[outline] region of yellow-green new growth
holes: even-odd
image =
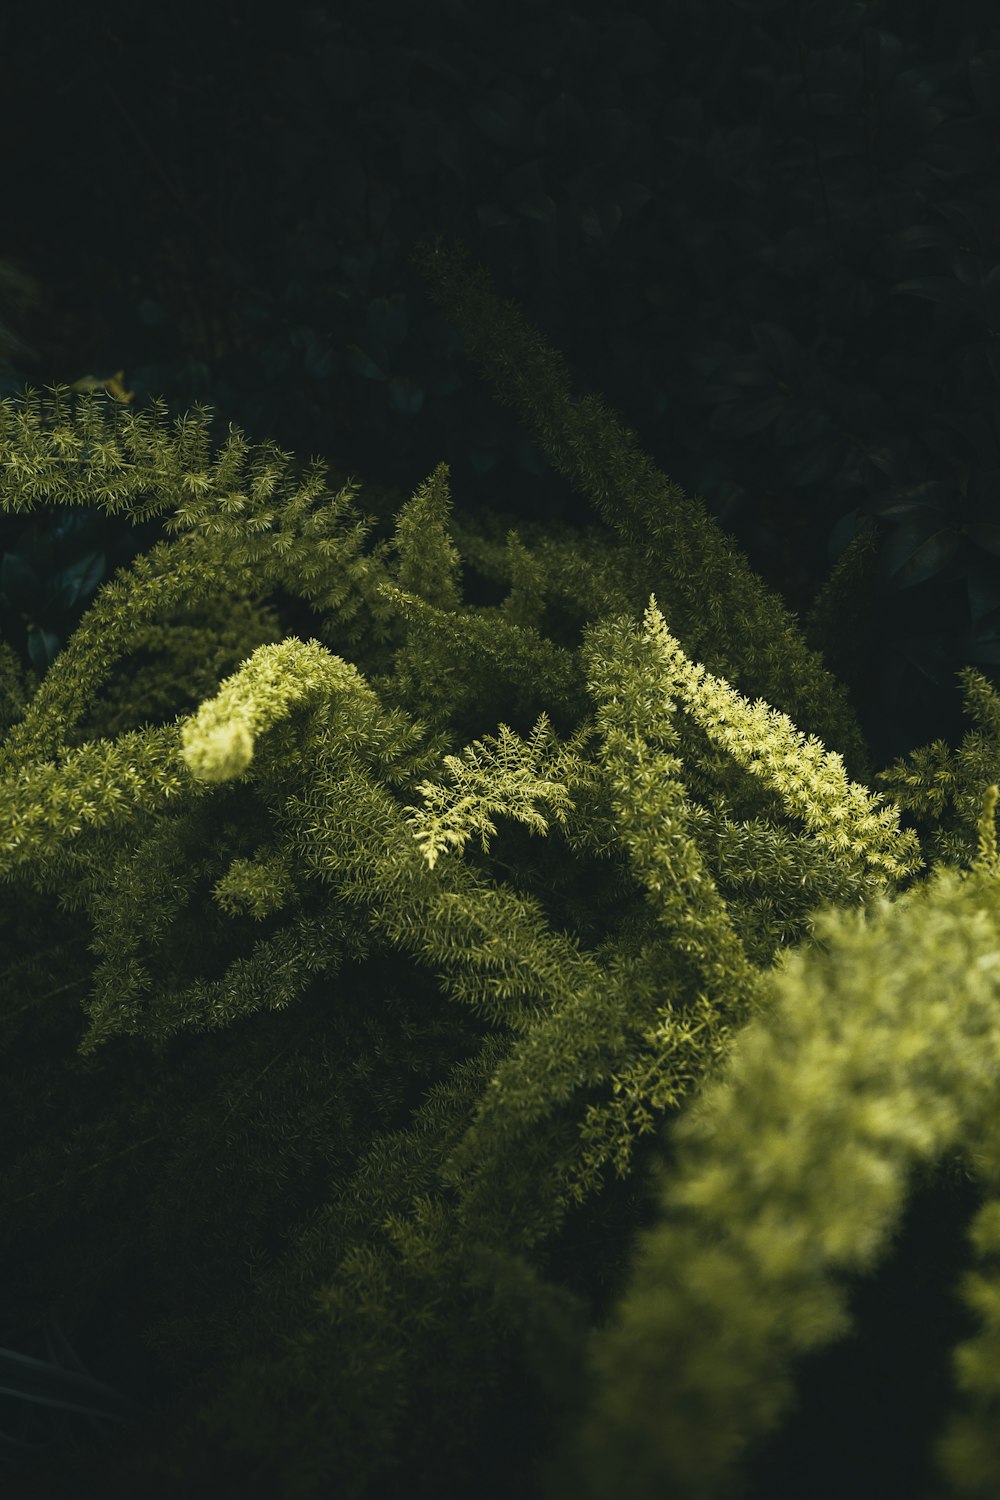
[[[544,834],[550,825],[534,805],[536,800],[548,800],[559,823],[566,824],[566,810],[575,807],[558,775],[540,775],[539,761],[544,757],[553,737],[547,715],[541,714],[526,745],[506,724],[501,724],[499,736],[487,736],[464,748],[460,756],[445,755],[443,763],[459,793],[425,780],[417,787],[424,799],[424,809],[409,805],[404,809],[429,868],[433,869],[441,852],[449,848],[460,851],[473,833],[479,834],[483,851],[489,851],[489,837],[497,833],[489,815],[501,812]]]
[[[326,689],[345,686],[372,695],[356,667],[332,656],[317,640],[304,643],[293,638],[258,649],[250,660],[221,685],[219,692],[181,727],[182,755],[193,776],[202,781],[226,781],[243,774],[252,759],[257,737],[288,716],[294,707]]]
[[[837,857],[867,868],[881,879],[900,880],[924,867],[915,831],[900,832],[898,807],[878,807],[886,798],[847,780],[841,755],[827,751],[817,737],[802,735],[787,716],[759,699],[750,706],[723,680],[712,676],[701,663],[692,663],[669,631],[652,595],[644,621],[648,636],[656,644],[669,686],[676,692],[693,718],[747,771],[780,794],[789,812],[805,821],[819,844]]]
[[[253,737],[246,723],[236,719],[231,719],[212,728],[201,728],[194,737],[186,727],[184,737],[184,755],[193,775],[204,781],[222,781],[231,779],[241,774],[249,764],[253,754]]]
[[[778,1423],[791,1401],[794,1359],[848,1332],[847,1287],[834,1273],[866,1272],[886,1250],[915,1168],[960,1147],[992,1194],[973,1231],[981,1252],[993,1258],[965,1284],[966,1297],[986,1319],[983,1332],[957,1352],[962,1387],[976,1402],[938,1448],[955,1494],[992,1500],[1000,1485],[1000,1425],[996,1420],[1000,1285],[997,1194],[1000,1190],[1000,896],[993,876],[942,869],[894,902],[883,896],[869,912],[828,909],[818,921],[823,947],[791,953],[770,978],[776,1001],[740,1031],[723,1069],[672,1127],[677,1154],[670,1174],[657,1167],[661,1221],[639,1237],[632,1282],[610,1325],[592,1335],[593,1403],[553,1471],[552,1495],[607,1500],[620,1494],[625,1473],[631,1500],[715,1500],[726,1495],[751,1446]]]

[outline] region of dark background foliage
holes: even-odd
[[[41,4],[0,11],[0,93],[7,116],[0,260],[32,280],[0,279],[0,337],[8,354],[0,394],[119,371],[137,409],[161,394],[178,415],[200,400],[213,406],[217,441],[235,421],[250,435],[407,497],[442,458],[450,463],[457,508],[593,520],[463,355],[460,336],[430,301],[409,256],[417,239],[439,231],[456,234],[569,362],[578,393],[600,392],[670,477],[704,500],[764,577],[803,613],[841,550],[868,519],[878,525],[877,628],[863,678],[862,720],[880,763],[939,734],[955,744],[965,727],[954,672],[970,662],[996,681],[1000,652],[998,125],[1000,121],[1000,29],[988,0],[636,0],[630,5],[371,0],[353,7],[133,6],[112,0],[97,8]],[[160,527],[41,507],[30,519],[0,514],[0,634],[43,673],[113,569],[162,534]],[[916,1205],[920,1239],[910,1281],[875,1282],[870,1301],[884,1324],[866,1353],[918,1334],[943,1363],[957,1315],[943,1293],[962,1254],[956,1219]],[[904,1390],[899,1422],[913,1419],[914,1392]]]
[[[137,407],[160,393],[178,413],[198,400],[212,404],[220,439],[232,419],[250,434],[407,496],[442,457],[451,463],[456,503],[526,515],[591,516],[463,357],[458,334],[429,302],[409,254],[418,237],[439,230],[456,233],[568,359],[580,392],[601,391],[673,480],[702,495],[760,572],[803,612],[841,549],[867,516],[879,527],[878,622],[862,713],[880,758],[962,727],[955,670],[969,661],[993,677],[1000,654],[1000,544],[996,410],[1000,275],[996,265],[1000,32],[989,4],[899,0],[707,0],[570,7],[435,0],[417,7],[379,0],[366,5],[290,8],[283,33],[271,13],[230,3],[149,11],[111,2],[94,13],[40,5],[0,21],[9,123],[3,255],[38,282],[40,305],[6,320],[33,348],[13,350],[3,391],[121,370]],[[44,669],[111,568],[160,533],[78,514],[43,520],[0,517],[0,626],[25,657]]]

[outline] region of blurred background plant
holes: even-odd
[[[86,1367],[55,1312],[50,1309],[43,1326],[46,1359],[12,1348],[0,1347],[0,1468],[8,1473],[3,1485],[4,1494],[13,1495],[14,1472],[31,1469],[37,1477],[37,1463],[53,1453],[64,1457],[82,1442],[94,1440],[106,1441],[118,1426],[135,1421],[150,1408],[97,1377]],[[71,1328],[80,1322],[80,1308],[68,1313]]]

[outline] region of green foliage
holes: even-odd
[[[791,1358],[846,1326],[827,1269],[870,1265],[883,1250],[913,1169],[954,1151],[996,1192],[995,796],[997,694],[971,669],[963,686],[980,728],[945,767],[930,749],[882,774],[902,795],[868,791],[870,756],[847,691],[699,502],[668,481],[598,398],[572,399],[565,365],[509,303],[440,240],[420,252],[434,292],[463,325],[470,349],[600,518],[579,538],[560,525],[511,527],[452,516],[449,466],[438,464],[377,542],[351,482],[331,492],[318,460],[297,475],[275,444],[251,445],[236,428],[213,457],[204,410],[176,419],[59,386],[0,403],[1,506],[17,514],[40,500],[163,523],[164,538],[107,582],[40,682],[0,652],[0,965],[4,973],[0,1271],[38,1320],[60,1294],[115,1298],[160,1383],[154,1417],[119,1445],[53,1456],[54,1472],[108,1495],[171,1495],[192,1482],[253,1496],[504,1493],[589,1484],[592,1494],[721,1493],[752,1440],[781,1417]],[[977,1406],[946,1437],[947,1472],[976,1495],[995,1464],[995,1427]],[[987,1402],[991,1325],[960,1358],[970,1393]],[[501,604],[469,603],[463,584],[477,570],[507,591]],[[826,597],[848,600],[857,554],[837,570]],[[312,631],[284,630],[287,597]],[[988,1301],[990,1266],[969,1296]],[[904,803],[928,826],[902,828]]]
[[[894,902],[883,897],[871,913],[828,910],[817,923],[827,951],[786,952],[772,979],[777,1002],[742,1030],[732,1049],[724,1078],[712,1083],[672,1129],[677,1152],[671,1176],[659,1173],[660,1224],[640,1236],[631,1283],[611,1322],[591,1340],[591,1365],[600,1391],[580,1427],[575,1470],[556,1464],[559,1494],[610,1496],[628,1475],[628,1492],[639,1500],[671,1493],[695,1497],[728,1494],[749,1442],[777,1424],[792,1399],[792,1363],[801,1353],[842,1336],[849,1327],[844,1271],[867,1271],[886,1249],[915,1166],[961,1143],[991,1191],[971,1231],[985,1270],[964,1280],[963,1294],[984,1318],[982,1333],[956,1352],[957,1381],[970,1402],[940,1444],[953,1494],[994,1495],[1000,1475],[997,1435],[997,1229],[1000,1146],[997,938],[1000,910],[995,867],[972,878],[950,869]]]
[[[101,1421],[123,1422],[134,1421],[145,1409],[122,1393],[114,1390],[92,1376],[81,1362],[55,1319],[50,1316],[46,1333],[49,1360],[44,1361],[5,1348],[0,1350],[0,1375],[4,1380],[0,1395],[46,1410],[78,1414]],[[0,1459],[16,1462],[27,1454],[44,1451],[44,1441],[33,1444],[0,1431]]]
[[[44,379],[110,373],[126,358],[137,405],[164,394],[175,411],[212,401],[219,441],[231,419],[301,455],[324,451],[338,473],[377,475],[402,495],[446,453],[464,506],[505,503],[517,516],[573,516],[574,500],[535,441],[484,396],[461,359],[459,329],[427,306],[407,254],[412,241],[440,225],[460,234],[566,351],[576,381],[614,394],[659,465],[739,540],[759,573],[803,614],[841,551],[869,525],[877,530],[859,714],[880,764],[941,732],[962,733],[955,672],[967,664],[996,681],[1000,580],[995,498],[996,287],[988,204],[999,91],[987,0],[943,7],[935,0],[714,0],[635,11],[610,6],[560,13],[383,0],[347,17],[309,6],[288,20],[269,108],[259,108],[260,60],[274,52],[272,27],[221,9],[202,19],[204,75],[225,77],[225,90],[194,87],[179,109],[177,77],[186,71],[156,13],[148,19],[147,71],[128,76],[114,27],[94,34],[83,11],[35,41],[64,73],[69,125],[100,107],[116,142],[116,174],[99,201],[88,190],[87,132],[62,131],[63,195],[51,193],[51,264],[76,267],[88,299],[97,285],[109,324],[102,349],[46,366]],[[42,675],[79,622],[60,602],[78,577],[85,602],[114,571],[112,549],[122,528],[109,522],[94,533],[59,537],[56,557],[31,557],[39,537],[4,535],[0,547],[42,581],[11,593],[0,575],[0,622],[24,658]],[[129,219],[129,255],[107,253],[108,212]],[[63,351],[62,320],[54,315],[49,341]],[[29,59],[35,23],[18,18]],[[64,253],[66,219],[75,223],[73,255]]]

